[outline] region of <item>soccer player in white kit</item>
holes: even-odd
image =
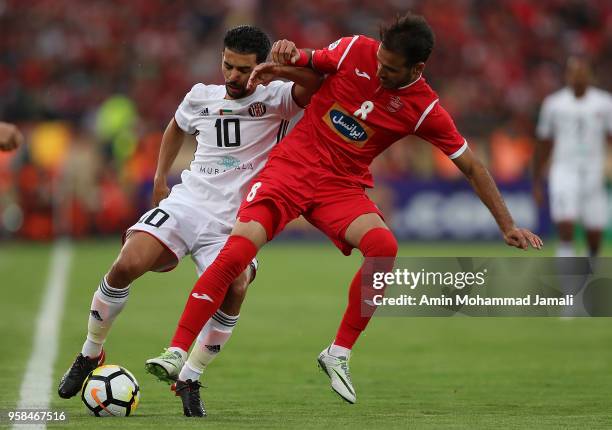
[[[263,31],[251,26],[239,26],[228,31],[225,36],[221,62],[225,85],[196,84],[185,97],[166,129],[162,140],[154,185],[153,200],[156,207],[143,215],[139,221],[127,230],[124,244],[118,257],[100,283],[93,296],[90,312],[87,337],[80,353],[60,381],[57,393],[63,398],[70,398],[77,394],[90,371],[104,362],[103,344],[114,320],[126,304],[130,283],[148,271],[165,271],[173,269],[185,255],[190,254],[200,275],[213,262],[232,229],[237,211],[249,183],[264,166],[268,153],[284,136],[291,120],[302,110],[321,83],[321,77],[311,70],[280,66],[281,76],[294,82],[271,81],[267,86],[260,85],[255,90],[247,90],[247,83],[254,66],[265,61],[270,49],[270,41]],[[219,310],[202,331],[188,361],[190,385],[176,388],[178,396],[181,390],[199,390],[199,375],[227,341],[237,321],[247,285],[255,278],[256,260],[234,281]],[[177,377],[187,357],[187,351],[169,349],[159,357],[146,362],[147,371],[169,382]],[[197,147],[189,169],[182,172],[181,184],[174,186],[168,196],[167,174],[187,134],[196,135]],[[198,396],[199,403],[185,412],[205,416],[205,410]]]
[[[568,59],[566,67],[566,78],[567,86],[545,98],[541,110],[536,132],[540,142],[536,153],[534,181],[534,198],[540,206],[543,202],[542,185],[545,167],[551,157],[549,176],[549,191],[551,216],[558,229],[560,241],[557,251],[558,257],[570,257],[575,256],[573,241],[574,225],[580,222],[586,230],[589,256],[596,256],[599,251],[603,231],[607,223],[607,203],[604,172],[607,139],[612,135],[612,96],[607,92],[591,86],[591,70],[589,64],[584,58],[575,56]]]

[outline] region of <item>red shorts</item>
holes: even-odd
[[[344,237],[347,227],[362,214],[375,213],[382,217],[382,213],[366,194],[363,186],[352,182],[348,179],[333,175],[328,170],[314,162],[310,163],[303,163],[283,157],[272,157],[262,171],[252,183],[248,193],[238,212],[237,218],[244,222],[254,220],[259,222],[266,228],[268,240],[272,240],[276,235],[282,231],[288,222],[302,215],[313,225],[329,237],[344,255],[350,255],[353,246],[346,242]],[[273,221],[267,222],[261,214],[262,203],[267,211],[273,211]]]

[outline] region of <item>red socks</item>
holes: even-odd
[[[228,240],[216,259],[203,274],[196,283],[190,295],[171,343],[171,347],[177,347],[187,352],[204,325],[220,306],[230,285],[245,269],[258,252],[257,248],[249,239],[239,236],[230,236]],[[349,290],[349,302],[333,344],[351,349],[362,331],[366,328],[371,316],[362,316],[361,307],[361,300],[362,272],[364,264],[354,277]],[[382,260],[386,270],[391,270],[393,259],[397,253],[397,243],[392,233],[384,228],[375,228],[365,234],[359,244],[359,249],[365,257],[393,257],[387,260]],[[370,276],[371,269],[364,272]],[[367,282],[371,286],[371,277]]]
[[[366,282],[371,288],[373,267],[371,263],[364,272],[364,266],[369,262],[365,262],[356,274],[351,283],[349,291],[348,305],[337,333],[334,343],[336,345],[351,349],[359,336],[366,327],[372,315],[375,308],[371,306],[371,311],[366,313],[367,316],[362,316],[362,282]],[[381,259],[380,262],[374,270],[379,271],[388,271],[392,269],[394,258],[397,254],[398,247],[396,239],[390,231],[384,228],[374,228],[366,233],[360,241],[359,248],[364,257],[392,257],[387,259]],[[362,280],[362,271],[368,275],[368,280]],[[373,293],[380,294],[380,290],[371,292]]]
[[[202,275],[198,280],[191,292],[171,343],[171,347],[178,347],[188,352],[192,344],[204,325],[218,309],[223,301],[227,291],[232,282],[242,273],[257,254],[257,247],[248,239],[244,237],[231,235],[215,260]]]

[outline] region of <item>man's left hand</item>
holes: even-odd
[[[543,246],[543,241],[539,236],[528,230],[522,228],[514,227],[503,234],[506,243],[510,246],[516,247],[524,250],[528,249],[529,245],[536,249],[541,249]]]

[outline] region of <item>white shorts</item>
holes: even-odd
[[[562,221],[581,222],[587,230],[595,230],[604,229],[607,224],[607,194],[603,176],[598,169],[585,169],[581,172],[579,169],[553,164],[550,169],[549,188],[551,215],[553,221],[557,223]]]
[[[126,231],[125,238],[132,232],[143,231],[153,236],[163,245],[176,256],[177,263],[185,256],[189,254],[196,265],[199,277],[215,259],[227,240],[234,222],[236,218],[226,221],[220,221],[217,215],[209,208],[214,206],[211,202],[199,201],[187,189],[183,184],[178,184],[172,188],[170,195],[160,202],[159,206],[147,212],[132,226]],[[258,264],[254,258],[250,266],[256,271]],[[175,266],[166,270],[172,270]]]

